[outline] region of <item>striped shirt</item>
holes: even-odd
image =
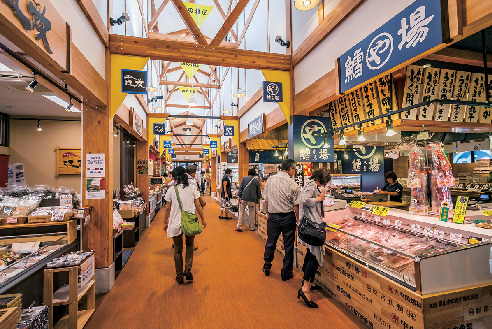
[[[263,194],[264,199],[268,202],[268,213],[288,213],[294,211],[294,206],[300,204],[300,188],[292,178],[285,172],[281,171],[275,175],[271,176],[267,181]]]

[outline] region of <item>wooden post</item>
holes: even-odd
[[[246,143],[240,143],[238,147],[238,163],[239,179],[239,183],[243,180],[241,179],[245,177],[248,175],[249,163],[249,151],[246,147]]]
[[[136,185],[142,192],[142,197],[144,201],[145,201],[147,205],[145,213],[147,217],[149,214],[149,210],[150,206],[149,201],[149,175],[153,174],[149,172],[148,174],[140,174],[136,173]],[[147,141],[141,141],[137,140],[136,145],[136,157],[137,161],[140,160],[149,160],[149,149]],[[141,230],[144,228],[140,228]]]
[[[113,261],[113,245],[112,241],[113,231],[113,220],[112,216],[113,212],[113,120],[110,116],[109,108],[101,109],[84,108],[82,117],[83,133],[83,149],[82,147],[83,165],[82,173],[83,179],[83,204],[93,207],[90,220],[84,230],[87,234],[84,238],[86,242],[84,245],[89,249],[95,251],[95,264],[96,268],[105,268],[110,266]],[[85,158],[90,153],[94,154],[101,153],[105,155],[105,192],[104,199],[87,199],[86,193]]]

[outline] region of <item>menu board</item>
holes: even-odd
[[[397,108],[396,98],[394,93],[394,89],[395,88],[391,88],[391,77],[389,74],[378,79],[377,89],[378,88],[381,113],[382,114],[391,112]],[[392,115],[392,119],[396,119],[398,115]],[[391,90],[393,89],[393,93],[391,96]]]
[[[419,66],[409,65],[407,68],[406,79],[404,91],[403,108],[411,106],[419,103],[421,98],[422,83],[423,75],[423,68]],[[418,110],[419,109],[415,108],[414,109],[402,112],[401,115],[401,119],[417,120]]]
[[[359,89],[358,89],[351,91],[348,97],[352,113],[353,121],[354,122],[358,122],[362,121],[366,119],[363,103],[361,93]]]
[[[480,109],[479,122],[482,123],[491,123],[492,121],[491,108],[489,107],[483,107]],[[489,95],[492,88],[492,75],[489,75],[489,83],[488,81]],[[484,93],[484,99],[486,99],[486,95]]]
[[[423,84],[422,101],[429,101],[437,99],[440,73],[440,69],[436,68],[429,68],[424,69]],[[419,108],[419,120],[433,120],[434,114],[436,107],[436,103],[431,103],[430,105],[426,105]]]
[[[341,121],[344,127],[345,126],[350,125],[353,121],[351,111],[348,103],[346,94],[338,99],[338,111],[340,115]]]
[[[485,82],[484,74],[478,73],[472,73],[471,78],[469,93],[469,101],[478,102],[483,102],[485,99],[484,81]],[[466,106],[465,117],[465,122],[478,122],[479,116],[482,111],[483,106]]]
[[[452,70],[442,69],[440,76],[439,89],[438,98],[442,100],[452,99],[453,95],[454,87],[456,76],[456,71]],[[435,121],[448,121],[450,114],[452,104],[442,104],[438,103],[436,106],[436,110]]]
[[[471,77],[471,72],[459,71],[456,74],[456,84],[454,90],[453,99],[462,101],[466,101],[468,98],[468,94]],[[463,122],[465,115],[465,106],[463,105],[454,104],[452,106],[450,120],[452,122]]]
[[[368,118],[372,118],[381,114],[380,107],[378,101],[377,88],[375,83],[372,82],[365,85],[361,88],[361,92],[365,109],[366,117]],[[377,119],[380,121],[382,119]]]

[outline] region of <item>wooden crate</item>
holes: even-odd
[[[9,308],[1,309],[0,312],[0,328],[5,329],[16,329],[18,321],[20,317],[21,312],[20,308],[16,307],[11,307]]]
[[[13,216],[11,217],[5,218],[1,218],[1,225],[11,225],[24,224],[28,222],[28,217],[26,216]]]

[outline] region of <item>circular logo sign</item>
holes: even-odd
[[[391,56],[393,49],[393,37],[389,33],[383,32],[375,37],[371,42],[369,46],[367,51],[366,58],[367,65],[370,69],[375,70],[379,69],[387,63]]]
[[[281,91],[280,90],[277,84],[273,83],[271,83],[267,85],[267,93],[272,96],[279,95],[277,94]]]
[[[316,119],[311,119],[306,121],[303,125],[301,129],[301,137],[303,144],[309,148],[320,148],[324,143],[325,139],[325,135],[327,131],[325,125],[320,121]]]
[[[371,158],[374,154],[376,150],[376,147],[372,147],[372,149],[373,150],[369,151],[370,148],[368,147],[360,146],[357,148],[355,148],[355,154],[358,158],[362,159],[366,159]]]

